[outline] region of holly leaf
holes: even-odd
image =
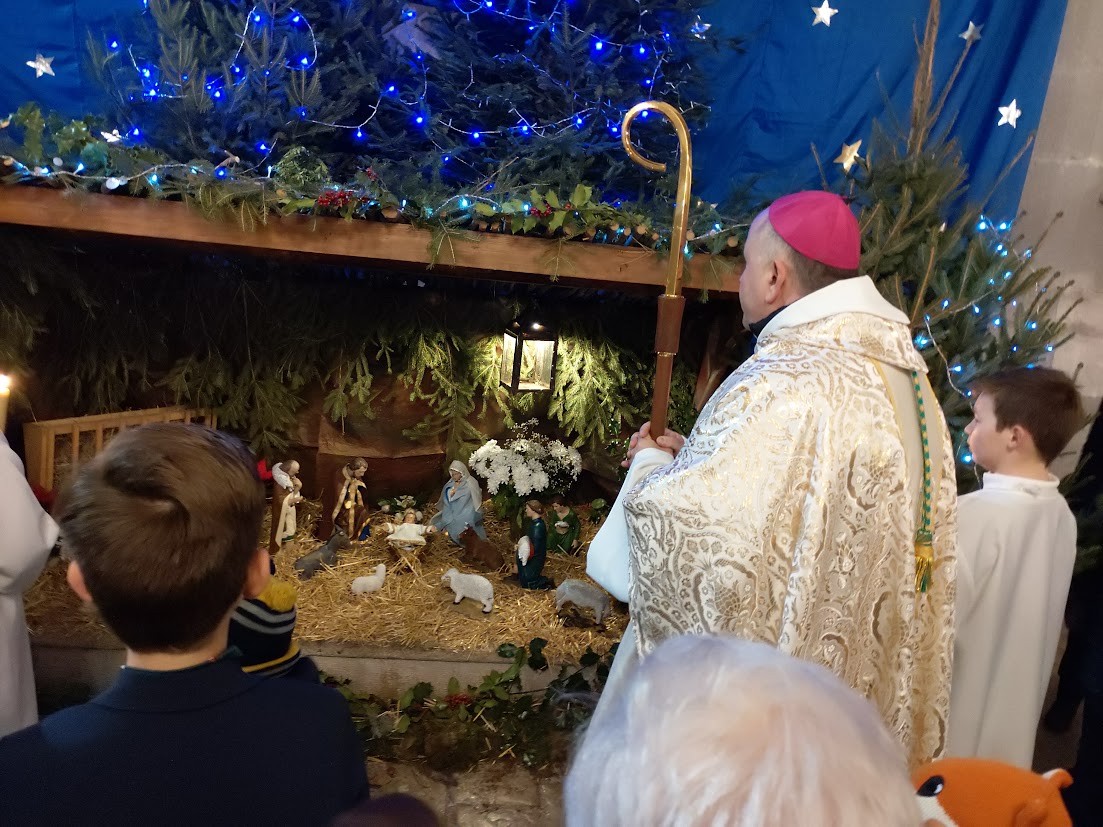
[[[412,720],[406,715],[401,715],[394,726],[394,731],[400,734],[405,733],[409,728]]]
[[[577,210],[580,206],[590,202],[592,195],[592,188],[579,183],[575,188],[570,200],[573,207]]]
[[[414,697],[414,690],[412,688],[406,690],[401,697],[398,704],[398,708],[400,711],[408,708],[412,704]]]
[[[475,203],[474,209],[477,214],[485,216],[493,216],[497,214],[497,212],[493,205],[481,201]]]
[[[54,140],[60,155],[69,155],[78,151],[92,139],[87,125],[83,121],[73,120],[54,134]]]
[[[528,232],[535,228],[537,224],[538,220],[536,216],[530,215],[525,218],[523,223],[522,228],[524,232]]]
[[[39,107],[33,103],[25,103],[18,109],[12,120],[24,129],[23,149],[31,163],[37,163],[41,161],[43,150],[43,131],[45,127],[45,120]]]
[[[553,232],[559,229],[563,224],[568,214],[566,211],[557,209],[549,221],[548,226],[549,231]]]
[[[498,647],[497,652],[498,656],[509,659],[514,657],[518,649],[517,645],[510,643],[503,643]]]
[[[108,161],[108,148],[106,143],[102,141],[96,140],[88,143],[83,147],[80,153],[80,157],[87,170],[101,170],[107,167]]]
[[[545,194],[544,198],[547,204],[554,209],[559,209],[561,205],[557,195],[554,191],[549,191]]]
[[[548,662],[542,653],[548,642],[547,640],[540,638],[534,638],[529,645],[529,651],[528,666],[535,671],[541,671],[548,668]]]

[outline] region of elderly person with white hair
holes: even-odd
[[[769,645],[720,636],[684,636],[667,640],[637,666],[631,680],[594,719],[577,752],[564,785],[566,827],[794,827],[916,827],[922,822],[901,746],[888,734],[873,706],[822,667],[785,655]]]

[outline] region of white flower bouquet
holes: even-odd
[[[519,520],[525,500],[554,491],[564,491],[578,479],[582,468],[581,456],[578,451],[558,440],[551,439],[535,432],[535,420],[520,425],[515,437],[501,444],[492,439],[472,453],[469,462],[471,471],[485,480],[488,493],[492,496],[495,508],[501,516]]]

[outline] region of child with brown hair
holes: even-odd
[[[1059,371],[1045,368],[1010,368],[973,382],[974,416],[966,431],[974,462],[986,470],[981,490],[958,499],[958,587],[956,609],[956,636],[947,755],[998,760],[1030,769],[1036,732],[1053,665],[1076,552],[1076,525],[1072,514],[1048,468],[1085,421],[1080,397],[1072,380]]]
[[[251,453],[235,438],[197,425],[157,424],[120,432],[103,453],[81,468],[57,505],[65,553],[71,558],[67,581],[79,597],[93,605],[126,647],[126,664],[111,687],[88,703],[61,711],[0,741],[0,824],[124,823],[324,824],[368,794],[361,748],[343,697],[331,689],[301,681],[270,680],[247,674],[226,650],[229,619],[240,599],[260,595],[269,578],[269,552],[258,545],[264,498]],[[242,766],[242,756],[268,757],[262,768]]]

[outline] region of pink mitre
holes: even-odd
[[[836,194],[823,191],[803,191],[779,198],[771,204],[767,211],[768,220],[777,234],[795,250],[810,259],[838,269],[855,270],[860,266],[860,234],[857,220],[845,201]]]

